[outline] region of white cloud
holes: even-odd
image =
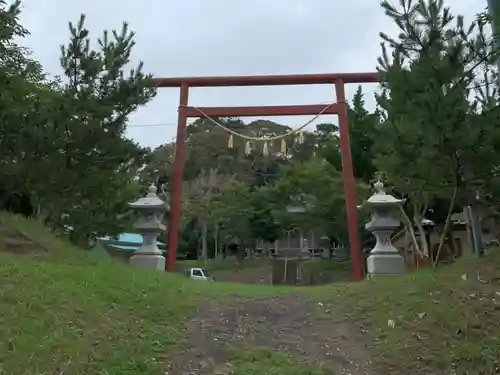
[[[58,73],[59,48],[69,37],[68,22],[77,20],[81,13],[86,13],[90,30],[97,39],[103,29],[120,28],[122,22],[126,20],[137,34],[134,61],[144,60],[146,69],[156,76],[238,75],[373,71],[380,51],[378,32],[394,32],[394,26],[384,14],[376,0],[358,0],[351,2],[324,0],[254,0],[250,1],[206,0],[149,0],[144,2],[125,0],[89,0],[85,1],[65,0],[25,0],[22,22],[33,34],[25,41],[47,70],[54,74]],[[327,86],[296,87],[234,88],[199,89],[192,90],[190,103],[194,105],[226,105],[303,104],[334,100],[334,88]],[[142,144],[153,146],[170,141],[175,135],[178,89],[163,89],[154,101],[134,114],[131,120],[134,125],[161,124],[166,126],[131,127],[127,133]],[[484,9],[487,0],[453,0],[452,10],[469,18]],[[274,119],[290,125],[300,125],[308,118],[292,117]],[[366,92],[372,92],[377,85],[367,85]],[[347,88],[347,94],[352,94],[356,87],[352,85]]]

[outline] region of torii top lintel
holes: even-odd
[[[269,86],[292,85],[332,84],[340,81],[346,84],[359,83],[375,83],[379,82],[379,74],[375,72],[368,72],[364,73],[335,73],[313,74],[289,75],[268,75],[246,76],[191,77],[159,78],[153,78],[158,87],[180,87],[183,85],[190,87],[214,87],[247,86]]]

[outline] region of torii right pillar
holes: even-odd
[[[338,117],[339,121],[339,128],[341,152],[342,170],[345,197],[346,201],[346,215],[349,239],[349,243],[351,258],[351,275],[354,280],[364,280],[364,260],[362,254],[358,228],[356,204],[356,183],[354,175],[350,145],[347,105],[346,101],[344,81],[338,78],[335,83],[336,98],[339,105]]]

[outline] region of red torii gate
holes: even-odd
[[[196,87],[266,86],[328,84],[334,85],[336,93],[336,103],[327,109],[324,114],[338,114],[344,190],[346,201],[346,212],[349,236],[349,244],[351,255],[351,275],[354,280],[362,280],[364,276],[364,262],[360,246],[359,236],[357,224],[357,215],[355,187],[350,146],[346,99],[344,85],[350,83],[379,83],[377,72],[365,73],[281,75],[249,76],[203,77],[161,78],[153,79],[158,87],[180,87],[180,93],[176,146],[172,179],[172,191],[169,227],[167,237],[167,252],[166,271],[174,272],[180,227],[182,180],[184,161],[185,136],[188,117],[200,117],[200,111],[210,117],[267,116],[308,115],[316,115],[325,109],[325,105],[248,106],[240,107],[202,107],[196,108],[188,106],[189,88]]]

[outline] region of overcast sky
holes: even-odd
[[[104,29],[120,28],[123,21],[127,21],[136,33],[136,47],[133,54],[134,61],[144,60],[146,70],[159,77],[221,75],[289,74],[374,71],[380,51],[378,32],[394,33],[395,27],[384,14],[377,0],[335,1],[331,0],[122,0],[25,0],[21,23],[32,32],[26,43],[49,73],[58,74],[60,45],[66,43],[69,36],[68,21],[76,21],[81,13],[87,14],[87,26],[96,39]],[[267,105],[323,103],[334,99],[333,87],[325,86],[298,86],[243,88],[203,88],[191,90],[190,104],[210,106],[235,105]],[[128,134],[143,145],[153,147],[171,140],[175,135],[178,89],[162,88],[153,102],[137,111],[131,118]],[[448,0],[454,13],[462,14],[469,20],[486,7],[486,0]],[[272,119],[291,126],[298,126],[310,118],[297,116]],[[371,98],[377,86],[371,84],[364,88]],[[355,90],[356,85],[349,85],[346,90],[350,97]],[[321,121],[336,121],[325,115]]]

